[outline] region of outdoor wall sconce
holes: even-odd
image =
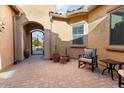
[[[5,24],[4,23],[0,21],[0,32],[3,32],[5,28]]]

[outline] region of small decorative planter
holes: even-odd
[[[25,58],[29,58],[30,54],[30,50],[29,49],[25,49],[24,52],[24,56]]]
[[[61,56],[60,59],[60,63],[62,64],[66,64],[66,60],[65,56]]]
[[[4,23],[0,21],[0,32],[3,32],[5,28],[5,24]]]
[[[70,56],[68,55],[66,55],[65,58],[68,63],[70,60]]]
[[[54,53],[52,58],[54,62],[59,62],[60,60],[60,54],[58,53]]]
[[[68,56],[61,56],[60,59],[60,63],[64,64],[70,61],[70,57]]]

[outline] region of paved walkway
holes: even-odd
[[[101,88],[99,87],[104,88],[111,87],[109,88],[118,87],[118,81],[117,79],[113,80],[111,80],[111,78],[108,74],[104,75],[101,75],[101,71],[98,70],[93,73],[92,73],[90,68],[85,68],[79,69],[78,67],[77,60],[72,60],[66,64],[55,63],[51,61],[47,60],[41,60],[41,57],[39,56],[33,56],[24,61],[13,66],[4,72],[0,73],[0,87],[25,88],[34,88],[32,87],[39,88],[46,88],[48,87],[57,88],[95,88],[93,87]]]

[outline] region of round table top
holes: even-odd
[[[124,76],[124,70],[118,70],[118,72],[123,78]]]

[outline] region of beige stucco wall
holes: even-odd
[[[24,42],[26,37],[25,33],[25,29],[22,27],[29,22],[36,22],[40,24],[44,27],[45,38],[44,39],[44,54],[45,52],[44,57],[45,59],[49,59],[50,57],[50,39],[49,35],[51,28],[51,24],[49,15],[49,11],[55,11],[55,6],[53,5],[23,5],[21,6],[20,6],[24,13],[24,14],[20,16],[22,17],[17,18],[17,23],[19,27],[17,27],[18,32],[18,36],[20,37],[17,37],[19,41],[18,42],[18,47],[19,47],[17,51],[19,52],[17,52],[18,54],[18,58],[16,59],[21,60],[25,59],[24,58],[23,53],[25,47],[25,43]],[[29,40],[30,36],[27,37],[29,38],[25,40],[28,40],[30,42]],[[28,46],[30,46],[29,44]]]
[[[109,22],[108,16],[110,15],[108,14],[106,14],[106,6],[102,6],[104,7],[101,7],[97,9],[96,9],[90,13],[89,12],[88,19],[88,25],[89,23],[88,28],[88,32],[89,30],[88,35],[88,47],[95,48],[97,48],[98,60],[104,58],[108,57],[107,56],[106,49],[105,49],[107,46],[108,38],[107,34],[108,35],[109,26],[108,22]]]
[[[110,15],[109,17],[109,13],[108,11],[112,9],[114,8],[112,7],[118,7],[116,6],[106,6],[108,5],[99,7],[93,11],[89,13],[88,18],[88,25],[89,23],[88,27],[89,25],[88,29],[89,27],[88,40],[88,47],[90,47],[97,48],[98,58],[98,60],[105,58],[109,58],[122,61],[124,60],[123,54],[124,56],[123,52],[112,51],[108,51],[107,49],[110,45],[109,44],[109,30],[110,32],[109,27],[110,23],[109,19]]]
[[[70,47],[70,52],[69,50],[70,54],[69,52],[70,56],[70,57],[74,58],[78,58],[79,54],[82,54],[83,52],[83,50],[86,46],[87,48],[87,40],[88,26],[87,19],[87,15],[85,15],[81,14],[83,15],[73,17],[68,20],[68,23],[71,27],[70,33],[71,39],[72,40],[73,40],[72,36],[73,38],[72,34],[73,32],[72,31],[72,25],[77,24],[83,24],[84,26],[84,43],[82,45],[78,45],[76,46],[72,44],[72,41]]]
[[[16,16],[16,30],[15,34],[17,35],[16,38],[17,42],[16,43],[17,46],[15,50],[16,50],[15,54],[16,52],[16,61],[22,61],[24,58],[24,54],[23,56],[24,52],[24,45],[25,47],[24,42],[24,29],[22,23],[26,21],[24,20],[28,20],[26,19],[28,18],[24,17],[26,15],[22,15],[20,16]]]
[[[12,17],[14,14],[14,13],[10,7],[8,6],[0,6],[0,21],[2,21],[5,25],[6,28],[5,29],[3,32],[0,32],[0,70],[5,68],[13,63],[13,21]]]
[[[52,34],[51,32],[52,42],[51,40],[52,44],[51,47],[52,45],[52,55],[54,53],[56,40],[57,40],[57,45],[60,51],[60,54],[63,55],[65,54],[65,47],[69,46],[68,47],[68,49],[70,44],[71,38],[71,33],[70,32],[71,28],[70,24],[69,26],[66,21],[62,21],[61,19],[61,21],[57,20],[54,20],[52,24]]]
[[[58,44],[60,51],[59,51],[61,55],[64,55],[65,53],[65,48],[67,47],[68,54],[69,54],[71,58],[78,58],[78,55],[81,54],[82,54],[84,46],[88,45],[86,43],[85,41],[85,45],[77,46],[72,45],[73,36],[72,35],[72,25],[75,24],[84,24],[85,33],[83,34],[87,35],[88,30],[87,17],[83,15],[80,16],[76,17],[73,17],[67,20],[62,19],[54,18],[52,24],[52,53],[54,53],[54,49],[56,40],[58,37],[59,44]]]
[[[109,19],[110,11],[111,11],[118,8],[116,7],[120,7],[115,5],[116,6],[109,5],[105,5],[103,6],[99,6],[95,9],[91,11],[88,15],[82,16],[83,15],[79,16],[73,17],[69,19],[63,21],[55,18],[53,18],[52,29],[53,34],[54,34],[52,38],[52,49],[54,49],[54,45],[56,38],[54,37],[58,37],[59,38],[61,42],[60,43],[62,47],[61,49],[60,47],[60,53],[63,54],[65,53],[64,49],[66,48],[64,47],[68,47],[68,54],[73,58],[77,58],[79,54],[81,54],[83,52],[83,48],[74,48],[70,47],[72,46],[71,42],[72,38],[72,25],[75,24],[83,22],[85,23],[85,33],[86,37],[87,37],[85,41],[86,41],[85,47],[92,48],[97,48],[98,60],[105,58],[109,58],[122,61],[124,60],[123,53],[123,52],[112,51],[108,51],[107,49],[110,45],[109,44]],[[120,47],[123,49],[123,46]],[[63,43],[63,41],[65,42],[67,43]],[[102,63],[100,62],[99,62],[100,64]],[[118,48],[117,46],[116,48]]]
[[[56,6],[54,5],[23,5],[21,6],[20,6],[26,15],[26,17],[28,20],[29,21],[35,21],[42,24],[44,27],[45,28],[50,29],[51,26],[50,23],[49,11],[53,11],[54,12],[56,8]]]

